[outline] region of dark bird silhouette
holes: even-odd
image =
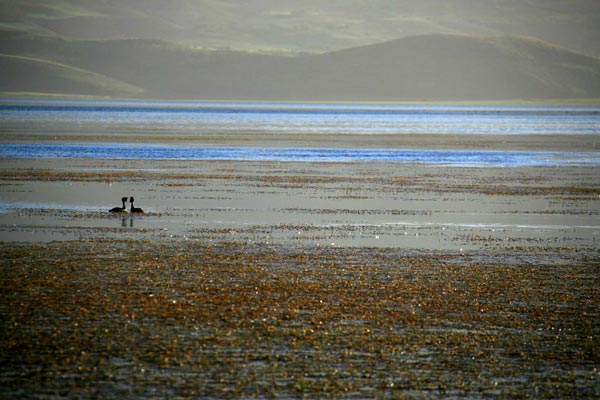
[[[144,211],[142,208],[134,207],[134,198],[132,197],[130,197],[129,200],[131,204],[130,212],[133,213],[144,213]]]
[[[126,206],[127,197],[122,197],[122,202],[123,206],[121,207],[115,207],[109,210],[110,212],[117,213],[122,213],[127,211]]]

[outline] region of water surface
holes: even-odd
[[[538,152],[504,151],[450,150],[396,150],[374,149],[338,149],[282,148],[204,147],[192,147],[157,145],[119,144],[6,144],[0,146],[0,157],[7,158],[86,158],[111,159],[202,160],[281,161],[292,162],[392,162],[437,164],[441,165],[489,167],[500,166],[506,167],[523,166],[565,166],[570,165],[585,166],[600,166],[600,152]]]
[[[213,102],[108,101],[88,100],[35,100],[9,99],[0,101],[0,126],[17,129],[37,129],[42,132],[48,129],[75,129],[82,133],[114,130],[125,131],[174,133],[255,132],[315,134],[498,134],[504,135],[553,134],[600,134],[600,107],[472,106],[372,104],[255,103]]]

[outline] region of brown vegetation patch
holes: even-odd
[[[16,397],[67,395],[78,397],[112,396],[313,397],[451,396],[596,397],[600,392],[599,360],[600,308],[598,292],[598,259],[543,266],[501,263],[457,262],[456,256],[404,254],[392,249],[324,249],[265,247],[230,244],[219,245],[142,242],[95,241],[54,243],[47,245],[0,245],[0,302],[2,321],[0,374],[6,395]]]

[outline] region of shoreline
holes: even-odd
[[[137,101],[168,102],[196,102],[200,103],[204,102],[225,103],[235,102],[238,103],[263,103],[304,104],[387,104],[397,104],[402,105],[406,104],[425,105],[482,105],[499,106],[497,105],[516,106],[600,106],[600,98],[581,98],[520,99],[498,100],[464,100],[446,101],[442,100],[436,101],[411,100],[395,101],[381,101],[371,100],[367,101],[359,100],[327,100],[319,101],[301,100],[295,101],[287,100],[283,101],[279,100],[267,100],[261,99],[253,100],[243,99],[239,100],[233,99],[226,100],[218,99],[176,98],[169,99],[149,98],[123,98],[119,97],[67,94],[24,92],[0,92],[0,100],[17,99],[32,99],[36,100],[51,99],[80,100],[121,101]]]

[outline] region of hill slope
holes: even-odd
[[[372,98],[424,100],[481,99],[501,99],[595,97],[600,94],[600,60],[571,52],[541,41],[528,38],[507,37],[497,38],[481,38],[447,35],[429,35],[401,39],[389,42],[312,57],[310,64],[321,74],[319,87],[330,93],[337,92],[343,97],[350,95],[350,91]]]
[[[90,71],[56,62],[31,57],[0,54],[0,90],[7,92],[20,92],[79,95],[110,96],[139,96],[143,94],[143,90],[134,86]]]
[[[60,39],[52,37],[6,33],[0,36],[0,53],[72,67],[72,81],[81,85],[79,89],[69,88],[68,92],[97,94],[99,88],[93,89],[74,75],[83,71],[112,79],[113,84],[120,83],[120,87],[102,88],[114,96],[232,100],[343,100],[347,101],[452,100],[484,100],[600,97],[600,60],[573,52],[535,39],[516,37],[487,38],[453,35],[424,35],[318,55],[289,57],[228,51],[204,51],[160,41],[146,40],[85,41]],[[28,73],[13,70],[11,78],[0,81],[0,91],[13,91],[22,86],[35,91],[61,91],[61,85],[48,83],[57,80],[56,70],[39,70],[34,81]],[[5,57],[0,62],[4,64],[16,61]],[[70,75],[64,68],[61,77]]]
[[[195,46],[253,51],[259,50],[323,52],[382,42],[393,39],[424,34],[463,34],[477,36],[526,35],[540,38],[586,54],[600,55],[600,3],[596,0],[504,0],[500,1],[448,0],[328,0],[244,0],[171,0],[167,2],[158,0],[0,0],[0,28],[39,33],[86,40],[151,39],[179,42]]]

